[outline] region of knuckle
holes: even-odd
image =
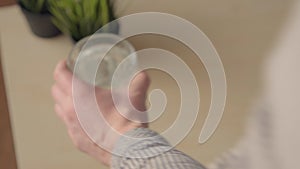
[[[63,72],[64,62],[62,61],[60,61],[57,65],[53,73],[53,76],[54,80],[59,80],[63,74]]]
[[[54,109],[56,113],[60,118],[62,114],[61,115],[61,110],[58,104],[55,104]]]
[[[76,148],[82,152],[87,152],[85,148],[78,142],[77,141],[77,145],[75,145]]]
[[[76,149],[77,149],[83,152],[86,152],[86,148],[85,147],[80,139],[75,137],[71,137],[72,143]]]
[[[78,140],[76,139],[72,139],[73,144],[77,149],[81,150],[82,148]]]
[[[74,123],[77,117],[75,111],[75,109],[71,103],[68,103],[68,101],[65,101],[64,104],[61,105],[61,113],[60,113],[68,124],[70,123],[70,124]]]
[[[60,75],[58,68],[57,67],[54,71],[53,76],[54,80],[58,80]]]
[[[80,144],[73,131],[74,130],[69,129],[68,132],[69,137],[70,137],[73,144],[76,148],[79,148],[80,146]]]
[[[57,86],[55,85],[54,84],[51,88],[51,93],[53,98],[54,97],[55,98],[57,90]]]
[[[68,103],[66,104],[65,105],[65,111],[69,114],[75,114],[75,109],[73,105],[73,104]]]
[[[65,118],[67,119],[69,123],[74,123],[76,119],[76,116],[74,111],[72,111],[72,108],[68,108],[70,109],[66,110]]]

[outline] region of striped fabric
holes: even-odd
[[[190,157],[183,153],[173,148],[165,139],[155,132],[149,129],[145,128],[139,128],[129,132],[124,136],[118,141],[113,152],[112,165],[112,169],[205,169],[202,165]]]
[[[112,169],[182,169],[205,169],[202,165],[185,154],[177,150],[172,148],[170,144],[161,136],[157,133],[146,128],[138,128],[127,133],[117,142],[116,147],[113,153],[112,164]],[[225,153],[207,168],[212,169],[280,169],[280,168],[277,162],[278,160],[275,156],[271,142],[272,134],[272,129],[270,112],[264,108],[269,106],[265,105],[263,101],[259,101],[253,112],[253,117],[249,121],[247,134],[245,136],[235,148]]]

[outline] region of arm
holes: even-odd
[[[166,140],[156,133],[148,129],[147,128],[148,124],[133,122],[127,119],[120,114],[115,107],[112,99],[110,90],[101,89],[99,88],[94,90],[99,108],[105,121],[109,123],[111,128],[121,134],[117,137],[109,130],[103,129],[95,133],[99,138],[96,145],[90,138],[82,128],[76,114],[73,101],[72,82],[73,75],[66,67],[65,61],[61,61],[56,68],[54,74],[55,83],[52,88],[52,95],[55,101],[55,110],[57,114],[62,120],[66,126],[68,133],[74,144],[78,149],[97,159],[99,161],[106,165],[116,169],[121,168],[127,169],[134,168],[173,168],[171,169],[183,168],[187,169],[192,168],[203,168],[200,164],[188,156],[181,152],[172,148]],[[142,111],[146,109],[145,103],[147,90],[150,82],[147,75],[142,72],[137,75],[132,82],[129,91],[129,97],[132,104],[135,108]],[[90,87],[83,83],[81,91],[83,98],[85,89]],[[143,140],[133,141],[129,138],[138,138]],[[107,149],[105,149],[97,145],[103,145]]]
[[[120,154],[118,155],[113,155],[112,162],[112,168],[116,169],[120,168],[127,169],[148,168],[157,169],[205,169],[202,165],[187,155],[173,148],[165,139],[155,132],[149,129],[145,128],[138,128],[133,130],[126,133],[125,136],[120,138],[116,144],[116,148],[114,150],[114,154]],[[142,140],[136,141],[132,141],[131,137],[132,138],[143,138]]]

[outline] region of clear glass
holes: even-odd
[[[130,61],[125,63],[130,64],[121,67],[126,70],[121,71],[133,71],[136,66],[136,59],[135,50],[129,42],[114,34],[103,33],[99,33],[85,38],[76,43],[69,56],[67,60],[67,65],[72,72],[76,75],[76,77],[92,85],[95,85],[104,88],[110,88],[113,75],[115,71],[118,66],[124,59],[130,55]]]

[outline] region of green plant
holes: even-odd
[[[21,6],[29,11],[33,12],[34,13],[40,13],[47,12],[47,0],[19,0],[19,2]]]
[[[113,8],[113,3],[108,0],[49,0],[49,10],[53,16],[52,20],[55,25],[63,32],[72,36],[75,41],[79,40],[84,37],[90,35],[96,31],[104,25],[115,19]]]

